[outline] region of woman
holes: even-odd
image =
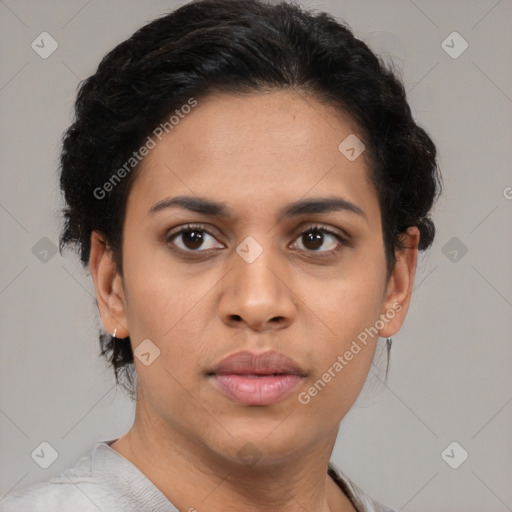
[[[288,3],[270,5],[254,0],[208,0],[192,2],[146,25],[104,57],[95,74],[81,85],[76,103],[76,118],[64,136],[61,160],[61,185],[66,202],[61,248],[75,244],[94,281],[100,315],[106,331],[100,335],[102,352],[113,366],[117,381],[128,389],[137,403],[133,426],[123,437],[101,441],[73,467],[50,481],[19,491],[0,503],[1,511],[261,511],[391,511],[361,490],[329,462],[340,424],[366,381],[379,338],[390,340],[404,321],[410,303],[418,252],[431,246],[435,230],[429,213],[441,188],[435,146],[424,130],[413,121],[402,84],[348,28],[325,13],[314,14]]]

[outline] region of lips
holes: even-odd
[[[229,398],[244,405],[269,405],[281,400],[295,389],[306,375],[303,369],[291,359],[275,351],[270,351],[258,354],[248,351],[244,351],[230,355],[217,364],[208,375],[215,388]]]
[[[291,359],[278,352],[270,351],[258,354],[248,351],[244,351],[230,355],[224,359],[214,367],[212,373],[216,374],[257,375],[289,374],[296,375],[305,375],[305,372]]]

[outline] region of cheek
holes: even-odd
[[[326,339],[324,348],[331,348],[324,353],[340,352],[363,331],[373,325],[378,317],[382,304],[383,282],[378,268],[374,265],[360,265],[360,269],[353,265],[344,276],[323,281],[321,286],[310,287],[311,282],[304,282],[302,287],[304,291],[302,295],[306,297],[304,315],[317,324],[316,330],[309,324],[310,332],[319,334],[318,329],[320,329]]]
[[[124,265],[127,301],[127,314],[131,337],[160,339],[175,328],[179,327],[180,319],[185,318],[188,310],[192,307],[190,303],[196,294],[179,275],[175,268],[170,265],[169,257],[165,258],[165,251],[159,248],[151,248],[151,244],[147,243],[148,249],[142,248],[143,243],[135,244],[134,240],[126,239],[124,252],[125,256]],[[141,234],[140,240],[145,240]]]
[[[373,296],[358,295],[358,300],[350,301],[348,295],[339,296],[339,306],[333,307],[331,302],[330,309],[323,313],[330,327],[322,329],[323,335],[310,349],[310,360],[314,362],[311,369],[310,377],[297,398],[310,414],[319,415],[331,421],[341,421],[356,400],[366,380],[374,355],[378,336],[372,337],[368,334],[375,321],[375,315],[378,310],[377,304],[372,304]]]
[[[174,277],[174,273],[162,271],[162,267],[158,268],[142,265],[138,268],[133,264],[129,267],[132,273],[128,275],[127,294],[129,298],[127,310],[129,328],[137,375],[144,394],[152,405],[166,421],[173,422],[173,411],[180,410],[185,416],[194,414],[201,418],[201,409],[196,400],[191,399],[191,393],[197,383],[198,375],[198,362],[206,335],[198,320],[206,314],[201,308],[201,299],[206,291],[193,288],[182,279]],[[148,338],[151,342],[148,352],[157,354],[155,358],[148,366],[137,356],[139,344]]]
[[[127,305],[127,316],[131,341],[134,352],[143,340],[149,339],[159,350],[158,360],[154,362],[160,367],[160,373],[166,371],[167,375],[161,374],[164,380],[172,379],[169,374],[183,381],[189,381],[197,372],[198,361],[209,351],[208,338],[208,321],[212,316],[210,310],[204,311],[208,306],[208,291],[215,283],[209,279],[198,279],[194,281],[179,274],[176,270],[165,265],[149,265],[141,260],[132,259],[125,266]],[[141,379],[154,379],[153,375],[145,371],[147,367],[142,365],[136,360]]]
[[[314,410],[316,414],[332,416],[334,413],[340,420],[355,401],[367,377],[373,358],[378,337],[372,328],[379,317],[382,290],[379,275],[367,271],[365,278],[354,275],[347,279],[335,281],[320,294],[309,295],[308,305],[310,322],[307,328],[309,332],[315,333],[315,342],[310,344],[309,351],[310,360],[314,362],[311,376],[302,394],[298,398],[301,404]]]
[[[334,425],[340,422],[352,407],[361,391],[368,374],[373,354],[373,347],[367,347],[364,352],[354,355],[352,361],[334,359],[323,370],[319,372],[297,396],[298,406],[306,417],[322,418],[322,421],[317,421],[318,428],[321,430],[325,428],[329,429]]]

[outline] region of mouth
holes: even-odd
[[[298,387],[306,375],[297,363],[282,354],[273,351],[257,354],[247,351],[234,354],[224,359],[207,374],[209,379],[217,390],[231,400],[244,405],[263,406],[270,405],[282,400]]]
[[[272,377],[289,375],[290,374],[282,373],[271,373],[267,374],[261,373],[256,373],[252,374],[246,373],[248,374],[230,374],[232,375],[236,375],[241,377],[252,378]],[[209,375],[218,375],[213,373],[212,373]],[[230,375],[228,374],[220,374],[223,375]]]

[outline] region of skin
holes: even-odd
[[[354,511],[352,504],[326,473],[341,420],[355,401],[369,372],[378,337],[390,337],[400,330],[409,306],[416,267],[419,233],[416,227],[407,230],[408,248],[396,252],[397,262],[388,282],[378,198],[370,183],[364,154],[350,162],[337,148],[348,135],[359,133],[354,121],[339,112],[299,93],[281,91],[240,96],[218,95],[205,99],[146,155],[128,198],[123,235],[123,275],[118,274],[102,234],[93,232],[90,265],[104,328],[119,338],[130,336],[133,350],[148,337],[159,348],[160,356],[147,366],[134,358],[139,382],[134,425],[111,446],[140,469],[179,510],[215,511]],[[266,407],[236,404],[214,388],[204,373],[226,356],[242,350],[276,350],[295,360],[308,373],[298,389],[282,400]],[[337,375],[306,405],[299,402],[298,394],[308,390],[366,328],[373,326],[381,315],[393,309],[393,303],[402,307]],[[342,197],[360,207],[367,218],[348,211],[314,214],[278,221],[277,212],[285,205],[306,197]],[[154,203],[180,195],[197,196],[224,202],[234,211],[233,219],[217,218],[173,207],[148,215]],[[300,233],[317,224],[350,234],[350,244],[344,245],[327,233],[320,248],[310,245]],[[206,235],[202,246],[181,235],[168,242],[165,237],[172,229],[188,223],[202,223],[216,235]],[[248,264],[235,250],[248,235],[254,238],[264,251],[254,262]],[[244,463],[237,453],[250,441],[260,457],[252,464]],[[170,247],[196,253],[196,259],[187,259]],[[341,250],[324,258],[320,256],[337,247]]]

